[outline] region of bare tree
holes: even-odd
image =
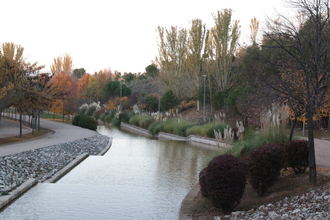
[[[285,58],[276,63],[277,66],[280,71],[275,71],[265,78],[269,86],[275,90],[282,97],[292,101],[300,106],[303,106],[307,117],[309,154],[310,183],[316,184],[316,169],[314,139],[314,129],[313,118],[324,105],[330,100],[326,99],[326,93],[328,92],[330,84],[329,45],[330,37],[329,14],[330,16],[329,0],[296,0],[291,2],[294,7],[298,9],[303,16],[299,16],[300,20],[304,17],[304,23],[300,21],[296,22],[285,16],[280,15],[279,18],[269,23],[269,30],[264,36],[272,42],[273,46],[269,49],[274,50],[278,49],[284,53]],[[297,85],[297,78],[300,83]]]

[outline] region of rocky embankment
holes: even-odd
[[[94,136],[66,143],[46,147],[11,155],[0,157],[0,195],[11,190],[25,181],[30,178],[34,178],[40,181],[42,181],[50,177],[66,165],[75,158],[83,153],[87,153],[91,155],[96,155],[106,147],[110,138],[108,137],[98,134]]]
[[[302,195],[298,196],[288,197],[284,199],[273,204],[262,205],[256,209],[252,209],[248,211],[237,211],[223,217],[215,217],[214,220],[227,219],[237,220],[244,219],[251,220],[260,219],[283,220],[291,219],[298,220],[330,220],[330,185],[328,184],[326,185],[314,190],[312,190]]]

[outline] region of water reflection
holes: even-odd
[[[177,219],[181,201],[193,185],[197,182],[199,172],[213,152],[205,149],[194,147],[182,142],[160,141],[132,135],[116,130],[110,130],[100,126],[99,133],[114,137],[112,147],[105,156],[91,156],[63,178],[57,184],[40,184],[0,214],[0,219]]]

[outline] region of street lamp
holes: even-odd
[[[120,85],[120,100],[119,98],[120,104],[120,110],[122,106],[121,104],[122,92],[122,84],[123,78],[121,78],[119,79]]]
[[[204,77],[204,83],[203,81],[204,87],[203,92],[204,96],[203,101],[203,120],[205,123],[205,112],[206,98],[205,100],[206,96],[205,98],[206,94],[206,90],[205,86],[206,80],[206,75],[202,75],[203,79]]]

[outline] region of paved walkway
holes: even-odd
[[[318,139],[314,139],[315,145],[316,161],[317,167],[330,168],[330,141]]]
[[[19,136],[19,123],[16,121],[10,120],[3,118],[0,121],[0,138],[16,136]],[[31,133],[32,131],[32,129],[23,125],[22,129],[22,133],[24,134]]]
[[[41,119],[41,127],[54,131],[54,132],[37,139],[29,140],[23,142],[15,143],[4,145],[0,145],[0,156],[3,156],[17,153],[35,149],[45,147],[52,145],[59,144],[76,140],[92,136],[96,134],[96,132],[91,130],[86,129],[71,125],[63,123],[51,121],[49,120]],[[11,135],[15,137],[15,134]],[[9,130],[13,131],[12,129]]]

